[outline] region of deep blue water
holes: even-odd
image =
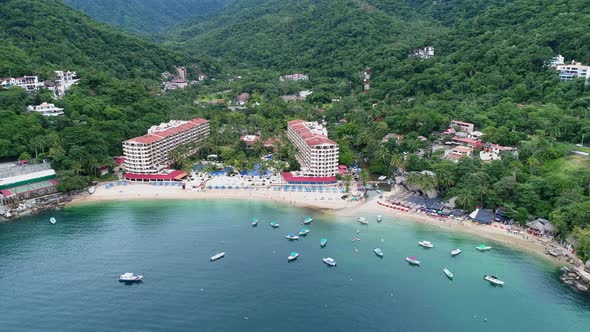
[[[484,241],[467,235],[442,232],[434,227],[386,217],[378,224],[373,216],[366,216],[371,225],[362,227],[352,218],[339,220],[328,214],[269,203],[230,201],[160,201],[156,202],[123,202],[92,204],[39,215],[0,225],[0,331],[436,331],[586,331],[590,325],[590,303],[588,298],[559,283],[557,268],[535,257],[492,243],[494,250],[484,253],[475,251],[474,247]],[[315,219],[306,238],[290,242],[283,237],[302,228],[302,219],[310,213]],[[145,273],[145,282],[128,286],[118,282],[115,277],[124,272]],[[493,287],[482,280],[483,274],[496,274],[507,282],[505,287]],[[403,259],[412,254],[422,261],[422,267],[411,267]],[[320,260],[328,255],[337,260],[338,266],[330,269]],[[436,248],[428,250],[417,246],[418,240],[430,240]],[[226,257],[213,263],[208,259],[218,251],[226,251]],[[287,257],[294,250],[302,254],[297,261],[288,264]],[[376,246],[381,247],[386,255],[380,260],[371,250]],[[456,275],[450,282],[441,271],[446,266]],[[464,249],[461,255],[451,259],[449,251],[457,247]],[[250,227],[249,219],[254,216],[260,219],[258,228]],[[279,229],[272,229],[267,223],[276,219],[281,224]],[[319,244],[321,237],[328,237],[328,245],[322,249]],[[50,215],[59,219],[55,226],[48,222]],[[355,235],[361,237],[361,242],[350,242]]]

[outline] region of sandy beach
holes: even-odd
[[[146,184],[131,184],[123,186],[115,186],[108,188],[104,185],[97,186],[94,194],[84,194],[77,197],[67,205],[70,206],[87,203],[106,201],[144,200],[215,199],[232,199],[275,202],[281,204],[304,207],[320,210],[337,216],[350,217],[366,216],[371,221],[373,216],[380,214],[430,225],[443,231],[460,232],[474,235],[535,254],[558,265],[568,264],[565,260],[545,254],[545,250],[550,241],[529,235],[513,234],[499,227],[481,225],[465,220],[461,221],[452,219],[441,220],[435,217],[416,212],[403,212],[384,207],[378,204],[379,199],[375,198],[362,202],[341,200],[341,193],[314,193],[274,191],[270,188],[261,188],[233,190],[185,190],[178,186],[170,187],[153,186]],[[561,249],[562,253],[571,257],[567,250]]]
[[[73,199],[68,206],[91,202],[110,201],[165,199],[169,200],[192,199],[220,199],[261,200],[274,202],[278,203],[324,210],[337,210],[355,207],[360,205],[360,202],[356,202],[346,201],[341,199],[342,193],[296,192],[291,192],[275,191],[270,188],[261,188],[230,190],[226,189],[198,190],[191,189],[185,190],[177,186],[154,186],[146,184],[130,184],[123,186],[115,186],[108,188],[104,185],[97,186],[96,191],[92,194],[83,194]]]

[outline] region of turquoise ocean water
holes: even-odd
[[[361,226],[352,218],[339,220],[328,214],[274,204],[233,201],[158,201],[154,202],[120,202],[86,205],[34,216],[0,225],[0,331],[505,331],[587,331],[590,327],[590,299],[559,283],[557,268],[535,257],[489,242],[495,249],[485,253],[476,252],[474,247],[484,241],[468,235],[443,232],[434,227],[386,217],[377,224],[374,216],[366,216],[371,225]],[[309,227],[312,233],[298,241],[288,241],[284,236],[301,228],[303,218],[310,213],[316,220]],[[145,273],[145,280],[142,284],[126,285],[117,281],[115,276],[125,272]],[[506,281],[506,287],[492,287],[482,279],[484,274],[494,274]],[[403,259],[409,255],[415,255],[423,264],[419,267],[409,266]],[[435,249],[423,249],[416,244],[420,239],[434,242]],[[330,268],[321,261],[326,256],[335,257],[338,267]],[[208,258],[218,251],[226,251],[226,257],[213,263]],[[288,264],[287,257],[292,250],[302,254],[297,261]],[[441,271],[446,266],[456,275],[450,282]],[[464,249],[462,254],[452,259],[449,252],[456,247]],[[380,246],[386,255],[381,260],[371,250]],[[254,216],[261,220],[257,228],[251,227],[249,220]],[[280,228],[274,230],[267,224],[274,219],[280,222]],[[322,249],[319,244],[321,237],[328,237],[328,245]],[[54,215],[59,222],[52,226],[47,219]],[[355,236],[362,238],[358,243],[350,241]]]

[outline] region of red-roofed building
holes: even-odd
[[[335,176],[325,177],[298,176],[290,172],[282,172],[282,176],[287,183],[292,184],[333,184],[338,182]]]
[[[182,145],[189,144],[198,144],[204,141],[209,135],[209,122],[204,119],[199,118],[186,121],[175,120],[156,126],[150,128],[147,135],[134,138],[123,142],[124,166],[127,172],[139,174],[156,174],[161,172],[171,164],[169,157],[169,152]]]
[[[465,146],[457,146],[452,149],[448,151],[447,150],[446,157],[449,159],[454,160],[458,160],[464,156],[472,157],[473,149]]]
[[[164,181],[179,181],[184,178],[188,175],[185,171],[176,170],[166,174],[148,174],[126,173],[124,176],[125,179],[131,181],[143,182]]]
[[[301,171],[304,176],[315,177],[331,177],[335,176],[338,170],[339,148],[337,143],[329,139],[326,128],[316,122],[306,122],[303,120],[293,120],[288,123],[287,138],[295,145],[299,152],[296,157],[301,166]]]
[[[470,138],[463,138],[455,136],[455,137],[452,138],[452,141],[458,144],[468,146],[475,149],[483,145],[483,144],[481,141]]]

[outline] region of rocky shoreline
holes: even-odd
[[[0,222],[3,222],[16,219],[44,211],[62,208],[76,196],[80,192],[72,192],[68,193],[56,193],[31,199],[20,202],[20,203],[8,206],[0,206]]]
[[[575,269],[567,267],[563,267],[561,270],[563,275],[560,278],[561,281],[566,284],[576,288],[577,290],[588,293],[590,289],[590,279],[586,276],[589,273],[585,273],[581,270],[579,268]]]
[[[560,269],[561,273],[560,279],[563,283],[583,292],[590,294],[590,260],[584,264],[579,258],[564,252],[563,248],[552,246],[547,246],[545,249],[545,253],[565,262],[568,266],[564,266]]]

